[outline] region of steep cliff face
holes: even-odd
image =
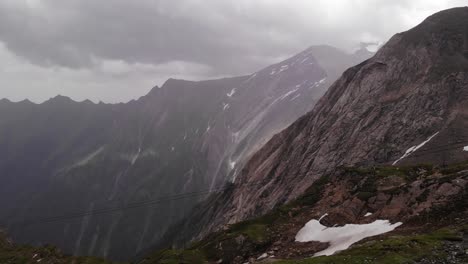
[[[53,243],[72,254],[106,256],[114,259],[127,259],[148,245],[156,242],[170,225],[181,218],[211,190],[215,189],[236,178],[248,157],[276,133],[310,110],[340,72],[362,58],[327,47],[312,47],[298,55],[248,76],[196,82],[172,79],[138,100],[116,105],[97,104],[87,101],[79,103],[60,96],[38,105],[27,101],[14,103],[4,100],[0,102],[0,205],[0,225],[6,227],[16,242]],[[182,193],[196,193],[191,196],[159,202],[159,198]],[[343,57],[343,61],[329,60],[319,52]],[[123,210],[130,204],[138,206]]]
[[[223,203],[210,209],[213,215],[206,223],[205,231],[217,228],[223,224],[237,222],[266,212],[278,205],[297,197],[314,181],[339,166],[362,164],[408,164],[421,162],[438,163],[450,163],[468,159],[468,152],[463,150],[468,143],[468,7],[444,10],[428,18],[421,24],[411,30],[396,35],[372,58],[346,71],[332,86],[311,112],[274,137],[249,160],[236,180],[236,186],[228,193],[221,195]]]

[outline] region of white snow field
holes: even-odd
[[[317,220],[313,219],[306,224],[297,234],[295,238],[296,242],[304,242],[317,241],[331,244],[328,248],[315,254],[314,256],[328,256],[333,254],[338,251],[344,250],[348,248],[353,244],[365,238],[382,234],[393,230],[403,223],[399,222],[392,224],[387,220],[377,220],[371,223],[359,225],[360,224],[347,224],[343,226],[335,227],[327,227],[319,223],[321,219]]]

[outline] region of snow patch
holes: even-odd
[[[252,74],[245,82],[247,82],[245,83],[249,82],[257,76],[257,73]]]
[[[234,161],[229,161],[229,166],[230,170],[234,169],[236,165],[236,162]]]
[[[139,157],[141,152],[141,148],[138,148],[138,152],[133,156],[131,160],[131,164],[134,165],[136,161],[137,161]]]
[[[101,153],[104,149],[103,145],[102,147],[99,148],[85,157],[84,158],[73,165],[72,168],[76,167],[80,167],[85,165],[89,163],[90,162]]]
[[[324,78],[318,81],[314,82],[315,83],[308,88],[311,89],[315,87],[317,87],[324,83],[326,80],[326,78]]]
[[[281,65],[279,72],[277,73],[280,73],[288,69],[289,67],[289,65],[283,65],[282,67]]]
[[[264,253],[258,257],[257,260],[260,260],[268,257],[268,254],[266,253]]]
[[[327,214],[329,213],[326,213],[320,217],[318,221],[319,222],[324,218],[329,215]]]
[[[291,99],[289,100],[292,101],[298,98],[301,94],[298,94]]]
[[[373,214],[369,212],[368,212],[363,216],[366,217],[371,216]]]
[[[228,104],[223,103],[223,111],[229,108],[231,106]]]
[[[280,100],[283,100],[284,99],[298,90],[298,88],[296,88],[286,93],[282,96],[278,99]]]
[[[468,151],[468,146],[465,146],[463,149],[463,151]]]
[[[157,153],[155,150],[151,149],[141,150],[143,149],[139,148],[138,149],[136,153],[124,153],[120,154],[120,158],[123,160],[127,161],[132,165],[133,165],[137,162],[136,161],[144,157],[148,157],[157,155]]]
[[[349,224],[339,227],[327,227],[321,224],[319,220],[314,219],[308,222],[297,234],[295,238],[296,242],[304,242],[317,241],[331,244],[328,248],[315,254],[314,256],[328,256],[333,254],[338,251],[344,250],[348,248],[353,244],[365,238],[374,236],[389,232],[393,230],[403,223],[399,222],[392,225],[388,220],[377,220],[371,223],[359,225],[360,224]]]
[[[236,88],[233,88],[230,92],[226,94],[228,97],[232,97],[235,93],[236,92]]]
[[[402,157],[401,157],[392,164],[392,165],[396,165],[397,163],[410,155],[422,147],[434,138],[439,132],[436,133],[430,137],[425,141],[418,145],[413,146],[408,149]]]

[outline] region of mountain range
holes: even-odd
[[[156,243],[171,225],[181,219],[210,193],[224,187],[227,182],[234,182],[248,158],[275,134],[312,109],[318,100],[346,68],[367,58],[371,53],[348,54],[330,46],[313,46],[299,54],[247,76],[195,82],[171,79],[160,87],[155,87],[146,95],[137,100],[119,104],[95,104],[89,101],[77,102],[60,95],[38,105],[26,100],[21,102],[0,101],[0,172],[2,184],[0,188],[0,226],[5,227],[15,241],[40,245],[46,243],[60,246],[67,254],[100,256],[118,260],[126,260],[150,245]],[[187,193],[175,199],[162,198]]]

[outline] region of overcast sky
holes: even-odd
[[[66,95],[76,100],[90,99],[94,101],[118,102],[140,97],[156,85],[161,86],[167,78],[181,78],[194,80],[248,74],[294,54],[314,44],[327,44],[351,51],[362,41],[384,42],[394,34],[415,26],[432,13],[451,7],[468,5],[468,0],[253,0],[0,0],[0,97],[16,101],[27,98],[38,103],[58,94]]]

